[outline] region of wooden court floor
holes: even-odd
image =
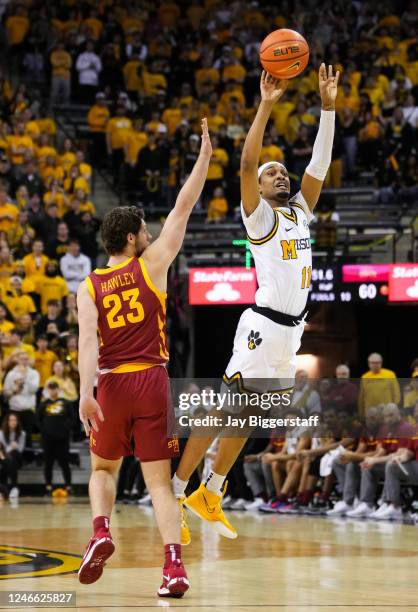
[[[263,515],[233,512],[229,514],[240,534],[234,542],[221,538],[194,517],[190,519],[193,541],[183,554],[191,583],[190,591],[180,600],[162,600],[154,595],[160,582],[162,562],[161,548],[151,509],[132,506],[118,506],[111,523],[117,548],[100,581],[90,586],[79,585],[76,576],[80,557],[91,534],[90,510],[86,499],[63,504],[23,499],[15,509],[6,504],[0,507],[0,591],[76,591],[77,611],[104,612],[165,609],[183,612],[287,610],[297,612],[341,612],[418,610],[418,528],[412,525],[370,522],[316,517]]]

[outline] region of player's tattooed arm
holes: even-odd
[[[170,265],[180,251],[184,238],[189,217],[202,192],[207,175],[212,152],[212,147],[208,130],[206,117],[202,121],[201,149],[193,169],[178,195],[173,209],[167,217],[159,237],[144,252],[143,257],[147,265],[153,281],[160,289],[159,276],[165,276]],[[167,282],[163,278],[162,283]]]
[[[241,157],[240,178],[241,176],[241,197],[245,213],[248,217],[257,207],[260,200],[260,196],[258,176],[258,167],[263,141],[265,129],[274,105],[283,95],[287,87],[288,81],[276,79],[263,70],[260,82],[261,102],[252,125],[247,135],[244,145]]]
[[[77,293],[78,316],[79,332],[79,348],[78,361],[80,380],[80,398],[79,413],[80,419],[83,424],[86,434],[89,435],[91,428],[98,430],[98,422],[104,420],[100,406],[94,398],[93,392],[94,380],[97,368],[98,352],[97,324],[98,320],[98,314],[96,306],[89,293],[85,281],[79,285]]]

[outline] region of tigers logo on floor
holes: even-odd
[[[62,552],[16,546],[0,545],[0,579],[35,578],[39,577],[66,574],[78,571],[81,557]]]

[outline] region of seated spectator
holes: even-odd
[[[379,441],[375,453],[371,456],[366,457],[360,465],[361,469],[360,502],[356,508],[347,512],[347,516],[354,518],[361,518],[365,517],[378,518],[381,507],[376,512],[374,509],[379,479],[384,477],[385,473],[385,464],[392,459],[392,455],[400,448],[406,448],[408,441],[414,434],[415,428],[411,425],[402,420],[398,406],[393,403],[389,403],[384,407],[383,414],[384,423],[381,427],[377,436]],[[385,494],[385,489],[383,502],[387,502]]]
[[[378,442],[378,436],[381,426],[383,418],[382,411],[376,407],[369,407],[366,413],[366,427],[362,437],[358,440],[357,447],[353,450],[347,450],[341,454],[334,460],[332,468],[343,493],[342,500],[337,502],[331,510],[327,511],[327,515],[332,516],[344,515],[348,512],[354,509],[354,501],[360,495],[361,464],[363,460],[375,454]]]
[[[47,313],[40,318],[36,324],[35,330],[37,336],[44,334],[54,334],[58,335],[68,330],[67,322],[61,313],[62,309],[60,302],[56,300],[50,300],[47,304]]]
[[[15,327],[15,323],[8,319],[7,317],[10,316],[7,311],[3,304],[0,303],[0,333],[3,335],[7,336]]]
[[[405,390],[403,404],[403,408],[407,410],[415,407],[418,401],[418,372],[413,372],[412,377],[406,389]]]
[[[81,220],[82,224],[77,231],[77,235],[80,245],[81,252],[91,260],[91,268],[95,269],[99,249],[97,242],[97,235],[101,225],[101,220],[95,217],[94,218],[90,212],[86,211],[81,214]]]
[[[401,493],[401,484],[404,483],[408,485],[418,485],[418,428],[406,443],[404,447],[400,447],[391,457],[386,464],[385,475],[385,491],[384,495],[386,503],[377,510],[372,517],[381,520],[398,520],[403,518]]]
[[[3,391],[5,398],[8,400],[10,412],[15,413],[19,416],[22,426],[27,435],[27,446],[31,446],[32,441],[31,437],[35,422],[36,394],[39,387],[39,375],[37,371],[30,366],[30,359],[28,354],[24,351],[19,351],[17,355],[17,365],[6,374]]]
[[[34,359],[34,346],[23,341],[24,332],[20,331],[16,327],[10,331],[7,337],[2,337],[3,360],[4,358],[3,366],[6,370],[11,365],[15,365],[18,354],[23,351],[27,353],[32,363]]]
[[[346,408],[350,409],[354,412],[357,406],[357,386],[349,380],[350,378],[350,368],[345,364],[339,364],[335,370],[336,380],[334,384],[333,382],[327,391],[324,405],[332,407],[338,411],[339,408]]]
[[[292,168],[294,173],[301,179],[311,158],[313,148],[312,145],[312,140],[310,136],[308,128],[304,125],[300,125],[297,136],[293,143],[291,152],[293,161],[293,165]]]
[[[244,507],[248,510],[255,510],[275,497],[276,493],[275,485],[272,474],[272,469],[270,464],[262,461],[263,457],[268,454],[280,454],[282,448],[285,442],[284,438],[272,437],[266,446],[265,440],[254,437],[250,438],[244,449],[244,463],[243,465],[244,473],[253,496],[253,502],[249,503]],[[259,453],[254,451],[259,449]]]
[[[49,239],[46,245],[45,251],[47,256],[54,260],[60,261],[61,258],[65,255],[68,250],[70,240],[69,229],[68,225],[63,221],[58,224],[57,230],[57,234]]]
[[[60,392],[60,396],[70,402],[74,402],[78,400],[79,395],[75,384],[68,372],[69,367],[65,365],[63,361],[57,359],[52,365],[52,372],[46,381],[43,396],[46,397],[46,388],[51,381],[55,382],[58,384]]]
[[[3,479],[0,475],[0,481],[8,487],[10,483],[9,499],[15,499],[19,496],[18,481],[18,471],[22,464],[22,454],[25,447],[26,439],[26,433],[22,428],[18,415],[12,413],[7,415],[3,418],[2,425],[0,432],[0,448],[3,448],[3,459],[1,459],[0,472],[4,474]]]
[[[81,253],[79,241],[72,239],[69,244],[68,251],[62,258],[60,262],[61,271],[68,287],[69,291],[76,293],[79,285],[91,271],[91,263],[89,258],[85,255]]]
[[[66,321],[68,325],[69,331],[71,333],[78,333],[78,315],[76,294],[70,292],[67,296],[65,306],[65,315]]]
[[[35,284],[35,287],[45,273],[46,265],[49,259],[44,253],[44,242],[37,238],[32,245],[32,253],[23,257],[23,265],[24,263],[26,277],[32,280]]]
[[[50,300],[55,300],[63,304],[65,298],[69,292],[67,284],[64,278],[58,274],[58,263],[51,259],[47,264],[44,277],[38,282],[39,292],[38,290],[41,300],[41,312],[44,316],[47,312],[47,305]]]
[[[55,461],[57,461],[62,471],[65,483],[67,493],[71,493],[71,471],[69,463],[69,446],[72,423],[72,409],[71,404],[64,399],[60,397],[60,392],[58,384],[54,381],[50,381],[47,388],[48,396],[45,400],[40,403],[37,410],[37,418],[42,437],[42,446],[44,454],[44,474],[47,493],[52,493],[52,486],[53,466]]]
[[[22,315],[16,323],[16,329],[22,336],[22,342],[25,344],[34,346],[35,342],[35,338],[34,323],[30,314]]]
[[[302,413],[307,416],[313,413],[317,413],[321,412],[321,404],[318,392],[312,388],[308,380],[308,373],[304,370],[298,370],[295,375],[295,381],[291,403],[292,408],[298,410],[299,415]]]
[[[10,278],[10,286],[6,294],[4,301],[5,304],[12,315],[15,322],[24,314],[36,315],[36,310],[35,303],[30,295],[23,293],[22,288],[22,279],[18,276],[15,275]]]
[[[218,187],[214,189],[213,198],[209,202],[208,209],[207,222],[218,222],[226,219],[228,211],[228,203],[224,195],[224,191],[222,187]]]

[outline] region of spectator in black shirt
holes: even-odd
[[[47,242],[45,251],[48,256],[49,257],[58,261],[67,253],[70,240],[69,234],[69,230],[68,225],[64,222],[59,222],[56,235]]]
[[[48,339],[50,335],[56,336],[68,330],[68,325],[65,319],[61,314],[60,309],[60,303],[56,300],[49,300],[47,306],[47,314],[41,317],[36,325],[35,330],[36,336],[47,333]]]
[[[39,194],[35,192],[30,198],[29,203],[27,207],[28,217],[28,222],[30,226],[35,230],[36,235],[40,235],[41,231],[42,223],[44,216],[44,211],[41,205],[41,200]]]
[[[34,194],[43,195],[43,182],[34,161],[30,159],[25,165],[23,171],[22,176],[17,177],[18,184],[22,184],[26,186],[28,190],[30,196],[33,196]]]
[[[153,133],[149,133],[148,138],[148,142],[146,146],[142,148],[138,156],[136,167],[139,177],[139,181],[141,192],[141,196],[144,202],[158,202],[161,197],[161,169],[167,167],[167,151],[160,143]]]
[[[46,209],[43,216],[39,230],[40,238],[46,243],[50,238],[52,236],[56,235],[59,222],[58,212],[58,208],[55,203],[51,203]]]
[[[92,269],[94,269],[96,265],[96,261],[98,253],[97,233],[101,225],[101,220],[92,216],[90,212],[86,211],[81,214],[81,220],[82,222],[77,231],[77,237],[80,244],[81,252],[89,257],[92,263]]]
[[[69,233],[71,238],[77,238],[79,234],[82,224],[82,218],[81,203],[78,198],[74,198],[71,202],[71,210],[64,215],[63,220],[67,225],[69,229]]]
[[[303,124],[299,129],[297,138],[293,144],[292,150],[293,166],[293,172],[301,179],[306,168],[311,158],[313,147],[312,149],[312,144],[309,134],[308,128]]]
[[[72,428],[73,416],[71,403],[60,397],[60,391],[58,383],[54,381],[50,381],[47,386],[48,399],[41,402],[37,409],[37,416],[39,428],[42,436],[42,444],[44,455],[44,472],[46,488],[48,493],[52,493],[52,487],[53,465],[56,460],[60,466],[63,474],[67,492],[71,492],[71,471],[69,463],[69,447],[71,428]]]

